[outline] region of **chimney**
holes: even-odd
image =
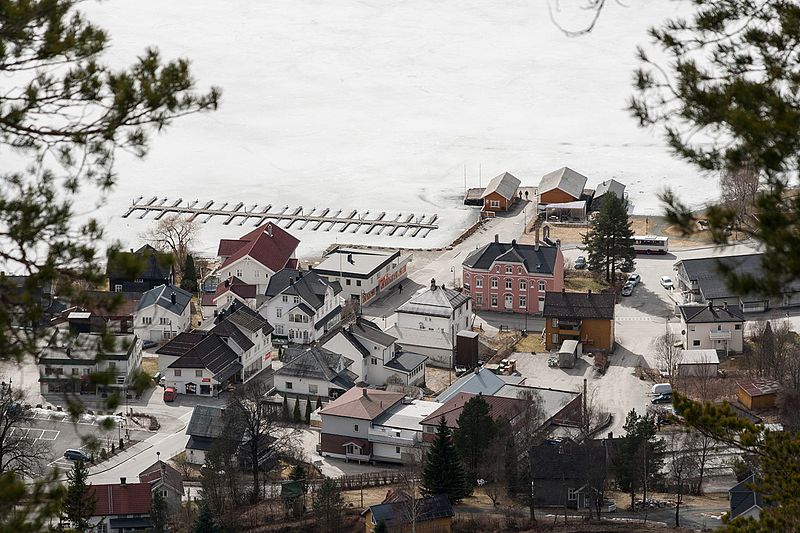
[[[537,252],[539,251],[539,243],[538,239],[537,239],[534,244],[534,251]]]
[[[726,310],[728,309],[728,306],[727,301],[724,301],[723,304],[723,309]]]
[[[223,419],[225,414],[225,409],[223,408],[220,409],[220,414]]]
[[[494,238],[494,242],[497,243],[499,243],[499,234],[495,234]]]
[[[368,398],[367,389],[368,388],[363,388],[362,391],[362,395],[364,398]]]
[[[67,347],[66,349],[66,353],[67,357],[70,357],[71,355],[71,347]]]
[[[290,286],[294,284],[294,277],[289,277],[289,284]]]
[[[172,292],[170,298],[172,304],[175,305],[176,303],[176,293]]]
[[[713,307],[713,301],[710,300],[708,303],[708,308],[710,311]]]
[[[126,485],[126,477],[120,477],[120,485],[123,487],[127,486]]]
[[[512,248],[514,248],[517,246],[517,242],[516,239],[512,239],[511,244]]]
[[[230,278],[229,278],[225,280],[224,285],[225,287],[229,287],[230,285]]]
[[[267,225],[266,231],[269,237],[271,237],[273,236],[272,225],[273,224],[269,223]]]
[[[560,239],[556,239],[556,247],[559,248],[561,247],[561,241]]]
[[[475,367],[474,370],[474,374],[477,375],[478,375],[480,371],[480,367]]]
[[[431,291],[435,291],[437,288],[436,283],[434,278],[432,278],[431,281],[430,285],[430,289]]]

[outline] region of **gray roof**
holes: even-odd
[[[385,363],[385,366],[405,373],[410,373],[417,367],[425,362],[428,358],[427,356],[410,352],[401,351],[401,352],[395,354],[395,357],[389,361]]]
[[[719,358],[716,350],[712,349],[686,349],[681,352],[680,360],[679,360],[678,365],[705,364],[719,364]]]
[[[384,267],[400,257],[400,251],[389,251],[361,249],[337,248],[326,254],[325,258],[312,270],[330,276],[337,276],[341,274],[347,277],[363,279],[367,279],[379,272]]]
[[[698,287],[704,299],[709,300],[716,300],[729,298],[733,301],[739,298],[745,299],[747,298],[737,294],[727,287],[724,279],[718,269],[718,263],[730,268],[738,275],[748,274],[760,279],[764,270],[762,263],[763,254],[759,253],[719,257],[710,257],[694,259],[685,259],[675,263],[682,266],[689,280],[698,283]],[[784,288],[785,292],[800,291],[800,280],[796,280]],[[753,295],[747,299],[751,300],[766,300],[766,296]]]
[[[545,422],[557,415],[574,400],[581,395],[577,392],[539,387],[534,387],[516,384],[506,383],[502,388],[495,393],[496,396],[515,398],[523,398],[529,394],[541,400],[541,406]]]
[[[447,349],[448,350],[452,349],[452,340],[449,333],[439,330],[431,330],[415,328],[400,327],[395,324],[385,331],[397,338],[397,343],[404,346],[417,346],[431,348]]]
[[[314,309],[318,309],[323,306],[326,292],[329,286],[333,289],[333,295],[341,293],[341,285],[337,282],[332,282],[312,271],[306,271],[290,268],[285,268],[271,276],[265,295],[271,299],[279,294],[296,295]]]
[[[467,373],[446,389],[435,399],[438,403],[444,403],[454,396],[460,393],[482,394],[488,396],[493,395],[506,384],[501,378],[486,368],[476,368],[475,371]]]
[[[307,379],[316,379],[332,382],[339,374],[350,378],[347,368],[354,362],[348,358],[321,347],[311,347],[307,348],[287,348],[282,357],[285,365],[274,373],[280,375],[300,377]]]
[[[273,332],[274,328],[268,321],[257,312],[237,300],[236,299],[229,309],[231,311],[224,320],[235,324],[244,331],[254,333],[259,330],[263,333],[267,335]]]
[[[613,179],[609,179],[601,183],[596,187],[593,199],[601,199],[606,193],[611,193],[618,197],[622,201],[624,198],[625,185]]]
[[[559,250],[557,247],[520,244],[515,241],[508,243],[497,242],[493,241],[470,253],[463,262],[463,266],[478,270],[489,270],[496,261],[507,263],[518,263],[524,267],[529,274],[553,274]]]
[[[504,173],[497,176],[492,179],[482,193],[481,198],[484,198],[493,193],[496,193],[507,199],[512,199],[516,193],[521,183],[519,179],[507,172]]]
[[[85,332],[79,334],[73,338],[66,338],[62,335],[54,331],[50,338],[42,341],[42,348],[39,353],[39,364],[57,363],[76,364],[92,364],[100,358],[114,360],[127,360],[136,344],[138,338],[133,334],[114,334],[113,344],[105,345],[102,334]]]
[[[455,290],[441,286],[432,285],[432,287],[414,296],[407,302],[398,308],[397,312],[430,316],[446,317],[450,317],[454,309],[457,309],[469,301],[469,296]]]
[[[382,331],[375,323],[358,316],[355,323],[349,325],[347,329],[354,335],[370,341],[378,345],[385,347],[389,347],[397,340],[396,337]]]
[[[446,495],[441,494],[434,496],[428,496],[416,499],[415,507],[415,523],[430,521],[454,516],[454,511]],[[383,521],[391,531],[400,530],[402,525],[410,522],[406,511],[410,504],[402,501],[370,506],[367,510],[371,511],[373,524]]]
[[[756,483],[755,476],[751,475],[730,489],[729,488],[730,512],[730,518],[733,519],[744,513],[755,506],[763,507],[761,494],[753,490],[752,486]]]
[[[234,323],[228,320],[224,320],[211,329],[209,333],[231,338],[241,350],[246,351],[253,347],[255,345],[242,330]]]
[[[738,322],[744,322],[744,316],[740,306],[697,305],[681,305],[679,308],[683,320],[687,323],[715,323]]]
[[[217,438],[225,431],[223,414],[224,410],[220,407],[204,405],[199,405],[194,407],[192,415],[186,430],[186,434],[196,437]]]
[[[182,314],[191,301],[192,294],[174,285],[161,285],[143,293],[141,298],[138,303],[136,310],[137,312],[153,305],[157,305],[178,315]],[[173,304],[171,300],[171,296],[174,292],[176,302]]]
[[[616,297],[613,293],[572,293],[571,292],[546,292],[543,316],[550,318],[604,319],[613,320]]]
[[[219,335],[211,334],[204,337],[177,359],[169,365],[169,368],[207,369],[214,374],[218,374],[224,371],[230,366],[238,363],[238,356],[228,344]]]
[[[562,168],[544,175],[541,179],[538,191],[540,195],[545,192],[555,189],[559,189],[569,194],[576,199],[580,198],[587,181],[586,177],[567,167]]]

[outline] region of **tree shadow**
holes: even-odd
[[[626,368],[632,368],[641,367],[645,369],[651,368],[649,364],[644,357],[640,354],[635,353],[629,350],[617,342],[613,353],[609,357],[609,367],[616,366]]]
[[[666,301],[658,294],[643,283],[639,283],[633,290],[632,296],[620,296],[618,302],[619,306],[635,309],[651,316],[664,317],[673,317],[676,311],[675,304],[671,301]]]

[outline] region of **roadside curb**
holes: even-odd
[[[106,472],[122,464],[146,451],[150,449],[155,445],[147,443],[144,441],[140,443],[138,443],[128,450],[131,450],[140,444],[146,444],[142,448],[138,450],[121,461],[120,461],[101,470],[98,470],[89,474],[89,477]]]

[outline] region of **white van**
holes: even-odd
[[[652,390],[652,395],[671,394],[672,392],[672,388],[671,384],[667,383],[661,383],[653,385]]]

